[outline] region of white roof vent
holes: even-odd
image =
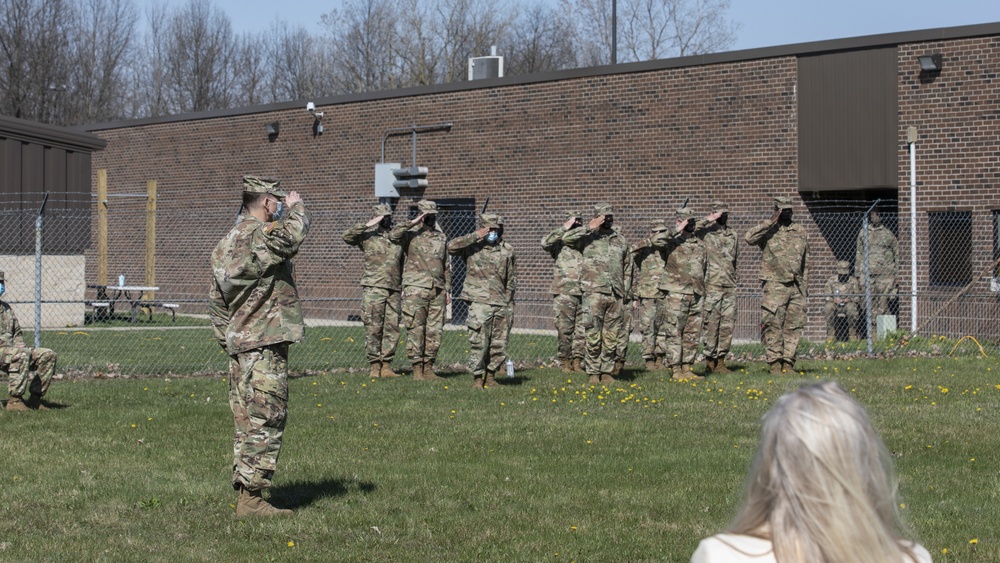
[[[504,76],[503,65],[503,57],[496,55],[497,48],[494,45],[491,49],[491,56],[479,57],[469,58],[468,75],[468,81],[490,78],[498,78]]]

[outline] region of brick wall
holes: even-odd
[[[732,224],[740,233],[769,215],[772,196],[792,196],[797,203],[796,218],[808,227],[813,256],[810,292],[819,293],[835,259],[797,191],[796,57],[779,57],[449,92],[322,106],[325,134],[312,136],[312,117],[303,109],[119,128],[96,132],[109,146],[94,155],[93,169],[107,168],[110,193],[144,192],[146,179],[158,180],[157,284],[173,298],[203,299],[208,288],[210,250],[231,226],[239,204],[239,177],[248,173],[278,176],[286,188],[300,190],[316,221],[295,265],[303,297],[346,300],[312,304],[312,315],[342,319],[356,313],[361,253],[343,243],[340,234],[354,222],[368,218],[373,202],[373,170],[380,157],[382,135],[387,128],[450,122],[452,130],[418,135],[418,164],[430,167],[428,198],[475,198],[478,206],[489,196],[491,209],[507,216],[507,240],[517,248],[520,276],[519,324],[548,327],[548,287],[551,280],[551,258],[538,246],[542,236],[561,222],[563,211],[607,199],[617,207],[616,222],[631,241],[644,236],[651,219],[669,217],[687,196],[698,214],[708,213],[708,202],[721,198],[732,207]],[[920,129],[921,208],[956,207],[975,211],[976,271],[992,257],[989,215],[996,193],[1000,93],[995,78],[999,39],[989,38],[900,46],[900,212],[907,210],[909,165],[905,141],[908,124]],[[144,210],[141,200],[110,200],[110,273],[142,278]],[[752,298],[758,291],[759,250],[741,244],[741,294]],[[916,53],[942,51],[946,67],[933,83],[919,83]],[[410,136],[388,139],[385,160],[410,164]],[[757,310],[751,307],[740,315],[743,337],[756,337]],[[280,135],[269,143],[264,124],[280,120]],[[908,248],[908,218],[900,217],[900,248]],[[821,334],[822,312],[815,307],[810,335]],[[401,199],[396,215],[399,221],[418,194]],[[908,276],[908,250],[902,267]],[[88,253],[88,268],[97,261]]]

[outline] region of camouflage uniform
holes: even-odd
[[[303,316],[292,273],[291,258],[295,256],[309,229],[311,217],[301,202],[287,208],[285,219],[279,221],[263,222],[247,212],[239,215],[236,226],[218,243],[212,255],[213,280],[209,293],[209,312],[216,339],[230,357],[230,404],[235,420],[233,487],[257,492],[270,486],[280,451],[287,414],[287,361],[289,344],[304,338]],[[254,193],[268,193],[279,199],[288,195],[278,189],[279,181],[246,176],[243,181],[244,191]]]
[[[670,234],[661,233],[653,238],[652,245],[666,254],[665,270],[658,287],[667,294],[664,306],[664,323],[667,329],[665,364],[672,369],[675,377],[684,379],[696,377],[690,368],[694,363],[702,327],[702,305],[705,294],[705,279],[707,256],[704,243],[692,232],[685,231]],[[680,208],[675,215],[678,220],[694,221],[691,208]]]
[[[845,261],[839,261],[837,274],[830,277],[824,287],[825,302],[824,311],[827,329],[827,340],[836,340],[836,320],[840,308],[837,301],[843,302],[844,311],[848,325],[849,337],[852,341],[857,339],[858,305],[860,287],[857,278],[850,275],[850,263]],[[846,281],[841,281],[842,276]]]
[[[368,227],[363,222],[347,230],[342,237],[346,243],[359,248],[364,252],[364,268],[360,284],[362,288],[362,320],[366,329],[366,358],[371,365],[380,364],[380,374],[385,374],[394,357],[399,337],[400,298],[402,263],[402,246],[389,239],[389,230],[380,226]],[[392,214],[391,206],[385,205],[375,205],[375,213],[384,217]]]
[[[563,235],[568,231],[562,225],[545,236],[541,242],[542,248],[555,259],[554,273],[552,285],[554,321],[558,337],[558,358],[565,363],[569,361],[579,364],[585,354],[585,334],[582,313],[582,292],[580,280],[583,258],[579,250],[563,243]],[[567,211],[567,219],[578,218],[581,214],[575,211]]]
[[[806,230],[800,224],[790,223],[786,225],[768,220],[751,228],[745,235],[746,243],[762,248],[762,263],[760,278],[763,288],[762,306],[763,338],[766,351],[766,359],[773,373],[792,369],[796,358],[797,346],[806,322],[806,311],[808,268],[807,262],[808,246]],[[792,209],[790,199],[778,196],[775,200],[775,210]]]
[[[698,235],[704,241],[707,254],[707,267],[705,284],[704,319],[701,342],[702,350],[710,369],[714,370],[720,367],[725,371],[725,359],[729,352],[733,336],[736,308],[738,237],[736,233],[726,225],[715,223],[699,225]],[[713,202],[713,213],[729,213],[728,207],[723,202]]]
[[[583,292],[584,322],[586,333],[586,370],[593,382],[613,381],[612,375],[623,322],[623,301],[631,292],[633,267],[630,249],[626,240],[617,231],[603,227],[592,229],[588,226],[580,226],[566,232],[563,236],[564,243],[581,251],[583,258],[581,274],[581,287]],[[595,205],[595,217],[613,214],[611,204]]]
[[[439,348],[446,307],[446,296],[451,291],[451,269],[447,249],[446,236],[437,229],[428,227],[424,224],[411,225],[407,223],[395,226],[390,233],[390,240],[403,246],[404,262],[402,279],[403,289],[402,311],[407,330],[407,354],[414,366],[415,376],[422,375],[425,366],[431,370]],[[418,212],[430,215],[437,215],[437,207],[433,201],[421,200],[418,204]]]
[[[640,331],[643,336],[642,347],[642,355],[649,368],[663,369],[663,358],[666,353],[666,328],[663,324],[663,310],[666,294],[658,287],[665,271],[666,257],[663,251],[652,247],[652,238],[669,230],[663,221],[655,221],[651,228],[651,235],[633,246],[632,251],[637,273],[633,289],[634,295],[639,301],[639,319]]]
[[[889,303],[898,293],[897,282],[898,242],[894,234],[882,224],[880,219],[874,219],[878,215],[872,212],[872,217],[875,222],[869,223],[868,230],[868,267],[870,271],[871,313],[873,320],[879,315],[886,315],[890,312]],[[865,285],[865,232],[863,228],[858,235],[856,245],[855,271],[858,275],[862,289]]]
[[[449,254],[464,257],[466,262],[466,274],[461,298],[469,302],[469,311],[466,322],[469,332],[470,353],[467,366],[478,386],[482,386],[485,377],[487,385],[495,383],[493,376],[504,363],[517,282],[517,273],[514,248],[500,238],[492,244],[475,232],[452,240],[448,245]],[[481,215],[481,228],[502,229],[504,222],[501,216],[490,213]]]
[[[56,368],[56,355],[51,349],[27,347],[24,342],[20,325],[17,318],[9,304],[0,299],[0,370],[8,372],[8,386],[10,397],[20,403],[25,393],[30,393],[27,404],[37,408],[41,399],[47,391]],[[0,272],[0,283],[6,284],[4,272]],[[10,410],[14,410],[13,406],[9,405]]]

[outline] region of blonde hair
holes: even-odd
[[[901,532],[904,528],[897,510],[896,481],[891,460],[885,447],[870,423],[864,409],[835,382],[825,382],[806,386],[783,396],[764,418],[760,442],[748,479],[744,501],[729,529],[731,533],[759,536],[771,540],[777,562],[902,562],[905,555],[916,561],[909,544],[901,543]]]

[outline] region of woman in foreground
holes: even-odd
[[[765,563],[928,563],[932,560],[927,549],[900,536],[902,525],[897,511],[896,482],[888,452],[871,425],[863,408],[836,383],[827,382],[805,386],[783,396],[765,417],[759,447],[748,478],[745,500],[727,532],[702,540],[690,563],[742,562]]]

